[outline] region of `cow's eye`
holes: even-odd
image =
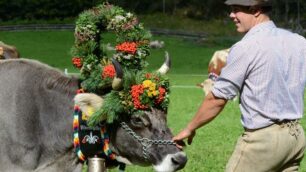
[[[131,121],[132,126],[136,128],[141,128],[145,126],[142,119],[140,118],[142,117],[132,116]]]
[[[132,118],[132,122],[134,123],[141,124],[143,123],[141,118],[139,117],[134,117],[136,118]]]
[[[145,115],[139,115],[141,116],[136,115],[134,116],[132,116],[131,119],[131,125],[136,128],[141,128],[146,127],[150,124],[149,122],[145,117]]]

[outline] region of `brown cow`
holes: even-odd
[[[12,59],[19,58],[20,56],[20,55],[15,46],[8,45],[0,41],[0,59]]]
[[[226,64],[227,57],[230,49],[221,49],[223,50],[218,50],[214,53],[212,58],[210,61],[208,68],[208,78],[203,81],[202,83],[198,84],[197,85],[202,88],[205,94],[205,96],[210,92],[213,86],[215,81],[220,74],[221,72],[221,70]]]

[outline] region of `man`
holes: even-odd
[[[189,145],[195,135],[195,130],[206,124],[215,118],[224,107],[228,100],[236,96],[239,91],[241,98],[240,97],[241,122],[245,130],[239,139],[235,149],[226,167],[226,172],[261,172],[298,171],[299,166],[304,154],[305,144],[305,134],[299,122],[303,115],[303,101],[306,78],[306,41],[303,37],[285,30],[276,27],[269,17],[271,6],[270,0],[227,0],[225,3],[231,7],[230,18],[234,21],[238,32],[245,33],[244,37],[231,48],[226,66],[223,69],[212,90],[204,100],[197,113],[189,123],[186,128],[173,138],[180,148],[183,139],[188,138]]]

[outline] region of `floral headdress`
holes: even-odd
[[[74,66],[80,70],[82,82],[81,86],[86,92],[90,92],[105,96],[103,105],[100,110],[94,113],[90,119],[88,124],[96,125],[106,118],[108,123],[112,123],[115,120],[119,119],[121,114],[131,114],[137,111],[141,111],[150,110],[150,108],[158,108],[163,110],[167,110],[168,102],[169,84],[168,80],[165,76],[158,73],[150,73],[143,70],[147,66],[146,57],[150,55],[149,47],[149,43],[151,36],[150,32],[145,30],[134,14],[125,11],[121,8],[106,3],[81,13],[76,23],[75,34],[75,44],[72,50],[72,62]],[[103,45],[102,31],[114,32],[116,36],[116,52],[110,57],[108,56],[105,43]],[[112,90],[111,85],[116,78],[116,72],[118,69],[118,63],[123,74],[122,89]]]

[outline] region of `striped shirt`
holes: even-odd
[[[277,121],[299,119],[303,117],[303,111],[304,103],[303,103],[306,78],[306,41],[303,37],[285,30],[277,28],[272,21],[268,21],[255,26],[244,36],[242,40],[233,45],[229,53],[226,66],[222,69],[221,73],[214,85],[212,92],[216,97],[228,99],[232,99],[240,92],[240,98],[241,122],[244,127],[250,129],[256,129],[265,127],[271,125]]]

